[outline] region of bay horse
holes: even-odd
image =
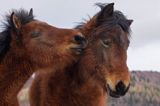
[[[27,11],[23,9],[18,10],[13,10],[10,14],[6,15],[6,20],[4,23],[4,30],[0,34],[0,106],[18,106],[17,95],[23,85],[32,74],[37,70],[43,70],[58,69],[62,69],[72,64],[77,61],[87,42],[82,34],[78,30],[74,29],[64,29],[55,27],[48,24],[44,22],[34,19],[33,10]]]
[[[106,5],[104,4],[96,4],[101,7],[101,11],[99,12],[88,21],[77,27],[85,36],[88,41],[88,44],[83,54],[78,62],[74,66],[70,67],[66,70],[56,70],[51,72],[43,73],[39,72],[35,77],[30,89],[30,94],[29,98],[31,106],[105,106],[105,102],[107,98],[107,94],[113,97],[119,97],[125,95],[129,88],[130,80],[128,68],[126,63],[127,57],[127,49],[129,45],[130,30],[130,26],[133,20],[129,20],[119,11],[114,11],[114,2]]]

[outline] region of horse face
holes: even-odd
[[[31,54],[33,54],[33,58],[37,55],[39,54],[39,58],[41,58],[45,57],[45,60],[48,61],[54,61],[55,56],[67,58],[65,60],[67,59],[73,60],[76,58],[70,58],[78,55],[82,52],[86,45],[86,41],[82,34],[78,31],[69,29],[61,29],[53,27],[45,23],[37,21],[34,21],[30,23],[23,27],[22,35],[25,35],[23,40],[24,44],[30,53]],[[66,60],[68,61],[70,60]],[[51,58],[52,57],[54,58]]]
[[[103,58],[101,59],[103,60],[97,60],[100,61],[103,67],[103,69],[105,74],[106,84],[107,89],[108,87],[109,93],[110,95],[116,97],[123,96],[128,91],[130,79],[129,74],[128,68],[126,63],[127,57],[127,49],[129,45],[128,35],[119,27],[115,27],[108,32],[106,30],[106,32],[101,38],[100,37],[98,42],[101,49],[101,54]],[[100,54],[99,52],[98,54]]]
[[[96,67],[99,73],[101,73],[101,80],[102,78],[104,83],[105,81],[105,87],[110,96],[117,97],[125,95],[129,88],[130,82],[130,77],[128,69],[126,62],[127,58],[127,49],[129,45],[129,28],[132,22],[132,20],[127,20],[124,15],[120,12],[116,11],[117,12],[114,12],[113,7],[114,3],[112,3],[105,6],[101,5],[102,10],[87,23],[84,28],[86,27],[90,29],[91,30],[86,38],[90,39],[88,48],[91,48],[92,51],[94,56],[93,55],[96,65],[97,63],[98,68]]]
[[[100,39],[97,42],[97,48],[101,49],[96,51],[100,51],[95,55],[100,54],[97,56],[102,58],[97,58],[97,62],[98,60],[101,65],[102,63],[102,70],[104,74],[104,78],[106,83],[105,85],[108,90],[108,94],[109,92],[110,96],[117,97],[125,95],[126,92],[128,91],[130,83],[130,77],[128,69],[126,62],[127,58],[127,49],[129,45],[129,40],[128,36],[129,32],[128,33],[129,27],[132,22],[131,20],[127,20],[122,14],[121,12],[114,12],[113,7],[114,4],[112,3],[104,7],[98,15],[97,18],[98,24],[99,22],[100,27],[97,28],[97,32],[96,39]],[[111,24],[107,22],[111,22],[113,24]],[[101,21],[104,20],[106,21]]]
[[[99,66],[100,68],[100,73],[102,73],[102,76],[105,81],[105,85],[108,90],[108,94],[109,92],[110,96],[117,97],[125,95],[126,92],[128,91],[130,79],[129,74],[128,68],[126,63],[127,55],[127,49],[129,44],[128,35],[119,27],[113,27],[112,29],[108,31],[98,32],[99,29],[97,29],[97,36],[91,42],[90,48],[92,48],[93,54],[95,58],[95,60]]]
[[[78,30],[68,29],[63,29],[57,28],[47,24],[47,23],[36,20],[31,21],[24,25],[21,25],[21,24],[17,17],[13,15],[13,21],[15,28],[18,33],[20,37],[20,40],[26,51],[25,51],[28,56],[33,62],[34,63],[39,65],[39,67],[45,67],[53,65],[53,64],[56,65],[58,64],[62,66],[59,67],[64,67],[72,63],[72,62],[77,60],[78,58],[77,56],[82,53],[83,50],[86,46],[87,42],[84,37]]]

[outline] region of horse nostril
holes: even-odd
[[[75,37],[74,35],[74,40],[78,43],[79,43],[83,42],[84,38],[78,35],[76,35]]]
[[[116,92],[120,95],[126,95],[124,94],[128,91],[126,91],[126,87],[122,81],[119,81],[116,86]]]
[[[79,44],[86,44],[87,41],[86,40],[84,37],[77,35],[75,36],[74,37],[74,41]]]

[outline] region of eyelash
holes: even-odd
[[[32,38],[34,38],[40,36],[40,32],[31,32],[31,34],[30,34]]]
[[[111,45],[111,40],[109,39],[105,39],[107,40],[101,40],[102,45],[107,48]]]

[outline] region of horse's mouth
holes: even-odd
[[[71,48],[71,49],[75,54],[79,55],[83,53],[84,49],[85,48],[82,48],[78,47],[80,48],[76,47],[78,48],[74,47],[76,48]]]
[[[86,41],[81,44],[77,44],[73,46],[75,47],[71,47],[71,49],[74,53],[78,55],[82,54],[85,48],[87,47],[88,41]]]
[[[116,92],[111,90],[109,86],[108,88],[108,92],[111,97],[118,98],[120,97],[120,95],[116,93]]]

